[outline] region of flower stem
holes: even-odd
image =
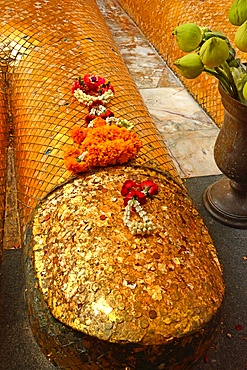
[[[228,93],[230,95],[233,97],[232,90],[230,88],[230,82],[228,78],[225,74],[221,73],[220,73],[219,69],[218,71],[208,68],[205,67],[204,70],[207,73],[213,76],[219,80],[224,87],[225,89]]]
[[[228,77],[230,84],[231,88],[232,86],[232,91],[233,93],[232,97],[241,102],[241,98],[240,96],[237,88],[232,74],[229,66],[227,62],[225,62],[221,64]]]

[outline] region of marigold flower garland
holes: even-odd
[[[114,93],[114,89],[109,80],[97,75],[85,74],[73,83],[71,92],[78,100],[81,103],[88,107],[88,113],[85,118],[86,127],[74,127],[71,131],[71,136],[74,142],[75,146],[66,151],[64,158],[66,166],[68,170],[74,173],[78,173],[87,171],[94,167],[118,164],[126,163],[136,155],[142,146],[142,144],[136,133],[130,132],[134,126],[132,123],[125,119],[115,118],[113,113],[103,105],[109,102]]]
[[[73,141],[77,145],[67,151],[64,156],[66,168],[74,173],[78,173],[87,171],[94,167],[104,167],[108,165],[121,164],[126,163],[136,155],[142,146],[142,144],[136,133],[131,132],[124,127],[119,127],[115,125],[107,125],[106,121],[99,117],[98,117],[92,121],[93,126],[85,128],[75,127],[73,128],[71,133]]]
[[[75,145],[66,152],[64,157],[66,168],[74,173],[85,172],[96,166],[104,167],[108,165],[121,164],[125,163],[134,158],[142,146],[137,134],[131,131],[135,125],[125,119],[115,118],[113,113],[103,105],[108,103],[114,95],[114,89],[109,80],[97,75],[86,74],[75,81],[72,86],[72,93],[80,103],[88,107],[88,113],[85,118],[86,127],[74,127],[71,131],[71,136]],[[125,207],[124,216],[124,223],[130,230],[132,234],[149,234],[156,228],[142,207],[147,201],[147,197],[152,197],[158,193],[158,186],[151,181],[144,181],[140,185],[131,180],[127,180],[123,185],[121,193],[124,197],[124,203]],[[130,220],[131,214],[134,210],[143,221]]]
[[[147,197],[151,197],[158,194],[158,186],[153,182],[148,180],[143,182],[139,184],[131,180],[126,180],[122,187],[121,191],[121,195],[126,197],[124,199],[125,210],[123,219],[125,224],[130,230],[133,235],[140,234],[150,234],[155,228],[155,226],[141,206],[147,202]],[[142,220],[141,222],[136,220],[130,220],[131,213],[134,209]]]

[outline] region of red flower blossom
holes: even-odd
[[[146,203],[146,197],[147,195],[152,196],[157,194],[158,192],[158,186],[153,182],[148,180],[144,181],[140,184],[138,184],[135,182],[131,180],[126,180],[123,185],[121,191],[121,196],[125,196],[124,203],[125,207],[127,205],[129,200],[134,199],[135,199],[142,205]]]
[[[85,117],[85,122],[88,124],[93,120],[98,117],[102,118],[102,119],[106,120],[106,118],[111,117],[115,116],[114,115],[114,113],[109,110],[106,110],[105,112],[99,115],[95,115],[89,114]]]
[[[85,123],[88,125],[92,120],[96,118],[96,115],[87,114],[85,118]]]
[[[104,85],[103,86],[101,89],[101,93],[104,93],[108,91],[109,90],[111,90],[114,94],[114,89],[112,85],[109,84],[111,83]]]
[[[105,78],[102,78],[104,77],[89,74],[85,74],[83,78],[83,80],[89,91],[90,90],[96,92],[98,92],[98,88],[106,82]]]
[[[128,202],[135,197],[135,192],[136,194],[135,190],[131,189],[133,190],[130,190],[130,191],[124,199],[124,206],[127,206]]]
[[[135,182],[131,180],[126,180],[122,187],[121,194],[123,196],[127,196],[130,191],[139,188],[139,185]]]
[[[146,198],[145,194],[141,192],[138,190],[131,189],[128,193],[124,199],[124,206],[127,206],[128,202],[132,199],[136,199],[140,204],[141,205],[145,204],[146,202]],[[130,181],[132,180],[127,180]]]
[[[145,204],[147,200],[146,201],[146,197],[144,193],[140,191],[137,190],[135,194],[135,196],[140,204],[141,205]]]
[[[109,110],[107,110],[99,116],[104,119],[105,119],[109,117],[113,117],[114,115],[114,113]]]
[[[157,184],[156,184],[153,182],[149,180],[145,180],[147,181],[143,181],[140,185],[141,190],[144,191],[145,194],[150,196],[157,195],[158,193],[158,188]]]
[[[76,80],[75,81],[72,85],[71,93],[74,94],[74,91],[78,89],[83,89],[83,86],[81,86],[78,79]]]
[[[103,104],[101,100],[97,100],[93,101],[89,106],[88,108],[89,114],[90,112],[92,108],[92,107],[96,107]]]

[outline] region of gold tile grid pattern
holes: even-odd
[[[159,135],[136,87],[132,80],[109,31],[94,0],[72,2],[68,0],[62,1],[55,0],[50,2],[21,1],[23,2],[1,1],[1,35],[0,40],[9,68],[8,78],[9,90],[9,104],[11,108],[14,131],[14,145],[19,209],[22,226],[26,224],[33,208],[50,190],[70,177],[70,173],[65,169],[63,158],[64,152],[72,142],[69,133],[72,126],[76,124],[82,124],[87,111],[71,96],[71,85],[77,77],[86,73],[98,74],[110,80],[115,89],[115,97],[108,106],[114,113],[116,117],[128,119],[135,124],[135,129],[142,139],[143,147],[137,159],[137,163],[151,165],[166,171],[180,182],[178,175],[161,137]]]
[[[223,108],[218,90],[218,80],[204,73],[197,78],[191,80],[183,78],[174,65],[174,61],[185,54],[178,47],[172,33],[175,27],[181,24],[189,22],[197,23],[201,27],[205,26],[213,30],[217,30],[226,34],[234,47],[234,36],[237,28],[230,23],[228,19],[228,13],[233,0],[219,1],[207,0],[203,1],[194,0],[190,1],[186,0],[177,1],[169,0],[140,0],[136,1],[130,0],[119,0],[117,1],[133,20],[146,37],[153,45],[168,65],[179,78],[194,98],[215,122],[220,128],[223,121]],[[237,54],[243,61],[246,61],[246,55],[239,50]]]

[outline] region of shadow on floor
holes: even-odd
[[[1,271],[0,290],[0,370],[50,370],[55,369],[43,355],[32,334],[29,324],[25,299],[25,289],[24,274],[22,260],[22,250],[5,250]]]

